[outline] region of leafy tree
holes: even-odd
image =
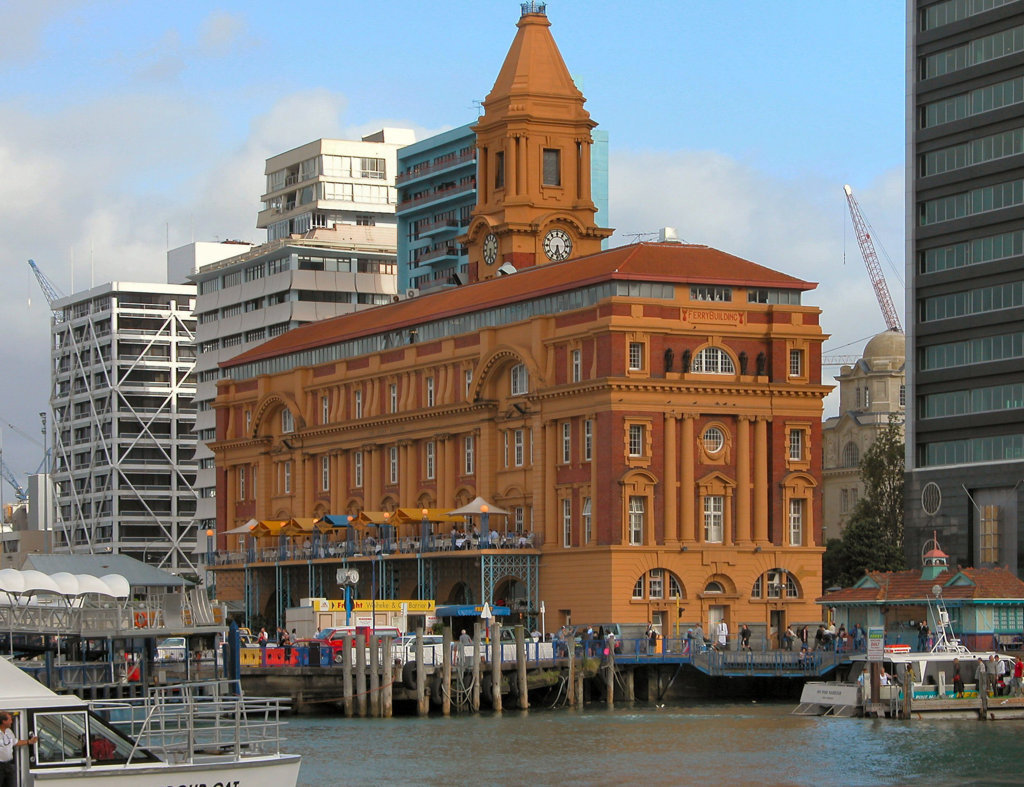
[[[895,571],[905,568],[903,548],[904,441],[901,422],[891,415],[888,424],[861,459],[860,474],[865,486],[865,496],[858,501],[845,528],[841,539],[830,539],[823,557],[823,580],[825,587],[852,585],[868,571]]]

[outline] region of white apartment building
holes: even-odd
[[[395,226],[394,208],[397,201],[395,181],[398,149],[415,141],[412,130],[387,128],[366,136],[360,141],[329,139],[320,139],[268,159],[266,163],[266,193],[262,196],[263,208],[258,216],[257,227],[267,230],[267,240],[271,241],[305,234],[314,229],[332,229],[338,225],[378,225]]]
[[[191,573],[195,570],[196,521],[194,405],[195,285],[111,282],[51,302],[54,316],[51,326],[53,445],[53,478],[56,491],[56,518],[53,537],[53,551],[80,553],[121,552],[172,571]]]
[[[297,326],[389,302],[397,293],[395,202],[396,151],[415,139],[411,130],[386,128],[359,141],[320,139],[266,160],[267,189],[256,226],[268,230],[268,242],[232,257],[198,267],[191,279],[197,284],[197,379],[196,402],[198,523],[200,552],[206,548],[205,532],[217,524],[215,455],[205,444],[215,439],[216,418],[212,407],[220,374],[219,363]],[[268,512],[253,512],[253,516],[268,517]]]

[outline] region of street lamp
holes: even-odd
[[[481,544],[488,543],[489,545],[489,507],[486,503],[480,506],[481,516],[481,534],[480,536]]]
[[[421,529],[419,543],[419,550],[421,553],[425,549],[429,550],[429,544],[428,540],[430,531],[430,524],[428,519],[429,511],[426,507],[421,510]]]
[[[539,609],[541,617],[541,628],[542,640],[546,639],[546,626],[545,615],[546,611],[545,607],[545,603],[542,599],[540,602]]]
[[[213,545],[214,529],[206,529],[207,545],[207,566],[212,565],[214,561],[213,555],[214,555]]]

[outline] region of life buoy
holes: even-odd
[[[134,615],[134,622],[136,628],[144,628],[148,626],[148,614],[143,612],[136,612]]]
[[[417,676],[415,662],[410,661],[404,664],[402,671],[402,682],[406,689],[415,690],[417,686],[416,680]]]

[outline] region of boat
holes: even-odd
[[[931,717],[993,717],[1024,718],[1024,700],[1002,696],[988,697],[986,691],[979,695],[976,677],[979,661],[988,662],[993,656],[1004,662],[1005,674],[1013,674],[1013,659],[991,651],[971,651],[954,636],[948,615],[936,586],[934,605],[930,611],[936,624],[936,638],[931,650],[915,652],[906,644],[886,645],[876,661],[881,665],[877,701],[872,701],[870,677],[871,657],[863,653],[851,656],[843,679],[831,682],[806,682],[803,687],[799,704],[793,712],[799,715],[841,716],[883,715],[892,717],[927,714]],[[958,666],[964,686],[962,692],[955,692],[953,678]]]
[[[164,787],[187,784],[214,787],[294,787],[298,782],[301,756],[280,752],[281,713],[288,708],[285,700],[238,696],[223,690],[224,681],[195,684],[176,684],[154,688],[143,698],[87,702],[75,696],[54,693],[6,659],[0,657],[0,707],[14,715],[13,731],[21,740],[35,739],[31,744],[15,749],[21,787],[59,787],[92,783],[112,787]]]

